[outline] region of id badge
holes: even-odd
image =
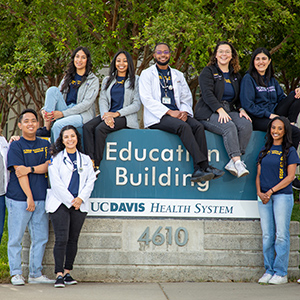
[[[162,103],[165,104],[171,104],[171,98],[167,97],[163,97],[162,99]]]

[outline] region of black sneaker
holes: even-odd
[[[54,285],[55,288],[64,288],[65,286],[64,282],[64,278],[60,275],[56,278],[56,281]]]
[[[293,182],[292,181],[292,185],[293,189],[298,190],[300,190],[300,182],[298,178],[295,178]]]
[[[212,179],[216,179],[222,177],[225,173],[224,171],[216,168],[212,166],[210,166],[204,170],[207,172],[210,172],[214,174],[214,178]]]
[[[68,285],[72,285],[77,284],[77,281],[73,279],[71,275],[68,273],[63,277],[63,279],[65,284]]]
[[[212,180],[215,176],[212,172],[211,170],[206,171],[208,168],[204,170],[202,169],[195,170],[192,175],[191,180],[193,182],[202,182]]]

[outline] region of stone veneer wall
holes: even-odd
[[[87,217],[80,237],[78,253],[72,273],[73,277],[80,281],[119,282],[164,282],[187,281],[256,281],[264,273],[260,221],[212,220],[171,219],[137,219],[95,218]],[[293,278],[299,277],[299,222],[291,222],[291,244],[288,277]],[[50,235],[44,258],[44,273],[52,279],[54,276],[54,263],[53,256],[54,234],[50,226]],[[151,240],[148,244],[137,241],[148,226],[151,238],[159,226],[163,226],[160,232],[164,235],[165,241],[161,246],[155,246]],[[188,233],[188,242],[183,246],[178,246],[175,241],[174,236],[176,228],[184,227]],[[29,237],[27,232],[22,243],[24,247],[22,255],[24,274],[28,274]],[[178,240],[180,244],[183,240],[183,231],[180,231]],[[166,233],[172,229],[171,237]],[[157,238],[158,244],[161,239]]]

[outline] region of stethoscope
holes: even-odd
[[[64,157],[63,161],[64,163],[70,171],[74,172],[76,169],[74,168],[74,164],[68,160],[67,161],[67,157]],[[82,158],[80,153],[78,153],[79,155],[80,161],[80,165],[78,169],[78,173],[79,173],[83,172],[82,162]]]

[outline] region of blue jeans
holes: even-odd
[[[63,111],[76,105],[72,104],[68,106],[67,105],[60,90],[56,87],[52,86],[46,91],[45,104],[43,108],[45,111],[50,112],[57,110],[58,111]],[[69,116],[61,118],[55,121],[51,129],[54,141],[57,139],[62,128],[67,125],[72,125],[75,127],[82,127],[83,124],[81,115],[77,114],[75,115]]]
[[[206,130],[210,131],[219,135],[222,135],[225,148],[228,154],[229,158],[240,156],[245,154],[246,148],[249,142],[252,132],[252,123],[244,117],[240,118],[239,113],[237,112],[228,112],[232,120],[226,123],[222,123],[218,122],[219,115],[218,113],[214,113],[210,116],[209,120],[200,120],[204,126]]]
[[[5,208],[6,210],[5,203],[5,195],[1,195],[3,196],[0,196],[0,243],[1,245],[1,241],[3,233],[5,218]]]
[[[280,276],[286,276],[288,267],[290,246],[290,236],[289,229],[292,211],[294,203],[293,194],[279,194],[275,195],[272,195],[268,203],[264,204],[260,201],[258,201],[258,205],[260,216],[261,225],[263,237],[263,245],[264,265],[267,273],[272,275],[276,274]]]
[[[31,212],[26,211],[27,205],[27,201],[17,201],[6,197],[6,205],[8,212],[8,232],[9,236],[8,245],[8,256],[11,276],[18,274],[22,274],[21,257],[22,246],[21,243],[27,225],[31,240],[29,270],[29,276],[35,278],[42,275],[42,262],[46,245],[48,240],[49,222],[48,215],[45,210],[45,201],[35,201],[35,210]]]

